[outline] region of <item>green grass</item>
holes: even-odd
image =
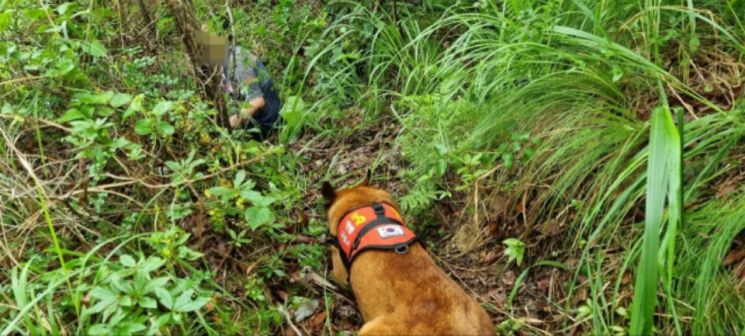
[[[723,162],[741,139],[741,104],[727,112],[701,95],[677,71],[689,69],[684,63],[680,68],[667,68],[659,51],[673,46],[689,59],[697,52],[691,46],[691,38],[716,43],[738,55],[742,47],[741,29],[730,30],[727,25],[736,21],[726,10],[720,13],[731,20],[701,16],[702,9],[648,3],[638,7],[613,3],[585,4],[572,9],[535,5],[537,28],[524,23],[509,6],[487,2],[487,9],[479,13],[452,11],[425,28],[404,23],[400,35],[389,35],[390,27],[373,19],[365,22],[378,25],[381,47],[370,52],[370,63],[376,64],[374,75],[395,69],[397,82],[384,81],[380,75],[372,76],[373,83],[403,95],[395,112],[407,130],[400,139],[415,185],[403,200],[412,199],[408,208],[428,208],[437,195],[447,166],[459,167],[452,157],[471,152],[492,153],[515,132],[528,132],[541,143],[532,157],[524,157],[519,169],[504,169],[495,180],[512,194],[511,204],[517,204],[526,192],[537,192],[528,216],[535,223],[558,216],[568,222],[571,235],[565,245],[581,248],[579,271],[589,266],[593,289],[593,328],[599,335],[610,331],[612,325],[628,326],[614,311],[626,304],[618,302],[620,281],[612,294],[601,289],[602,285],[632,266],[636,257],[642,262],[637,291],[639,308],[634,309],[633,333],[650,333],[654,329],[685,334],[687,320],[680,317],[677,310],[690,310],[676,298],[677,250],[681,238],[677,234],[683,205],[706,201],[710,196],[700,194],[729,169]],[[678,155],[689,169],[682,175],[681,164],[659,163],[647,146],[650,131],[660,127],[652,115],[651,124],[640,112],[638,102],[656,95],[660,80],[663,91],[657,98],[663,102],[671,89],[709,107],[714,112],[685,123],[685,153]],[[595,262],[605,249],[617,247],[630,237],[645,237],[640,251],[628,245],[627,267],[617,273]],[[633,235],[637,230],[629,230],[629,214],[657,194],[656,207],[647,207],[648,222],[642,235]],[[671,317],[662,321],[652,315],[659,289],[667,299],[665,306]],[[663,217],[659,193],[671,204]],[[680,39],[662,40],[661,34],[679,33]],[[674,177],[669,184],[657,179],[660,173]],[[578,215],[569,217],[568,204],[574,204]],[[675,145],[668,145],[666,155],[674,156]],[[458,31],[454,39],[441,38],[451,31]],[[712,3],[700,5],[708,10],[719,9]],[[399,40],[418,34],[403,46]],[[657,110],[647,107],[646,113],[657,116]],[[665,127],[670,133],[672,120],[666,120]],[[421,58],[439,49],[439,55]],[[663,185],[644,186],[652,180]],[[711,253],[704,249],[685,253]],[[556,26],[541,20],[555,19]],[[651,169],[644,175],[647,160]],[[448,49],[437,47],[447,41]],[[662,219],[667,217],[668,225],[662,226]]]

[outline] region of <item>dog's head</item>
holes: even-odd
[[[363,182],[356,186],[348,188],[336,189],[328,182],[323,183],[321,191],[323,196],[327,202],[326,206],[329,231],[332,236],[336,237],[339,222],[345,214],[351,210],[376,203],[387,203],[393,205],[397,210],[399,209],[392,196],[384,190],[369,186],[369,171],[368,176]],[[347,286],[348,275],[339,253],[341,252],[335,247],[332,247],[332,274],[336,281]]]

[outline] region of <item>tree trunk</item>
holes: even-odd
[[[146,36],[145,40],[146,40],[147,51],[151,54],[155,54],[157,42],[157,32],[155,24],[156,24],[152,18],[146,4],[145,4],[144,0],[138,0],[138,5],[143,18],[144,24],[144,28],[149,32],[149,36]],[[158,1],[154,1],[157,9]]]
[[[165,0],[166,4],[178,27],[182,35],[182,39],[196,75],[200,88],[200,92],[205,99],[213,102],[214,107],[218,112],[218,124],[229,129],[229,119],[227,107],[221,86],[221,66],[210,66],[202,63],[202,47],[199,42],[198,35],[200,31],[200,26],[187,2],[183,0]]]

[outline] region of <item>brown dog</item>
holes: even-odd
[[[399,209],[391,195],[380,189],[368,187],[366,181],[356,187],[336,191],[329,183],[325,182],[321,192],[328,202],[327,209],[330,231],[336,242],[332,249],[333,277],[341,284],[351,286],[365,323],[358,335],[494,335],[495,331],[492,322],[483,308],[440,269],[421,245],[413,237],[409,230],[400,225]],[[396,246],[380,246],[387,241],[395,241]],[[364,251],[352,249],[360,246],[366,246]]]

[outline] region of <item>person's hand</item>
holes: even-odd
[[[230,115],[229,123],[231,128],[235,128],[239,125],[241,120],[240,119],[239,115],[235,114],[231,116]]]
[[[259,109],[265,106],[265,101],[263,97],[258,97],[253,99],[248,102],[249,104],[240,110],[240,116],[244,119],[248,119],[252,117],[256,114]]]
[[[265,100],[263,96],[259,96],[259,97],[253,99],[249,102],[253,108],[260,109],[258,108],[263,108],[265,105]]]

